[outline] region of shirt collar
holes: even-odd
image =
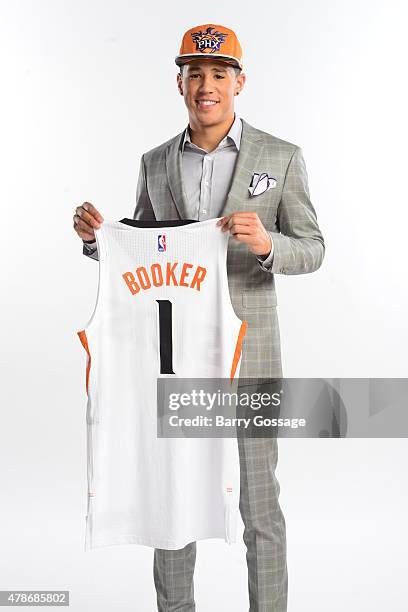
[[[222,139],[217,148],[222,145],[230,139],[232,140],[236,147],[239,152],[242,130],[242,122],[240,118],[235,114],[235,118],[233,123],[229,131],[226,136]],[[181,147],[181,150],[183,153],[186,141],[190,145],[194,147],[194,143],[191,142],[189,130],[189,126],[187,126],[185,130]]]

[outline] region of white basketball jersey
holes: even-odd
[[[247,324],[236,316],[230,298],[226,265],[229,232],[222,232],[215,218],[202,222],[181,220],[165,221],[105,220],[95,233],[99,258],[99,281],[95,308],[87,324],[78,334],[86,353],[87,428],[88,486],[85,549],[120,544],[139,544],[157,548],[175,550],[200,539],[221,538],[228,543],[235,543],[239,507],[240,477],[237,437],[161,438],[157,436],[157,379],[163,377],[192,378],[223,378],[235,381],[239,374],[242,342]]]

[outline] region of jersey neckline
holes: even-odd
[[[119,222],[133,227],[148,228],[176,227],[198,222],[198,221],[191,219],[165,220],[160,221],[158,220],[138,220],[127,218],[122,218]]]
[[[105,223],[110,224],[122,229],[140,231],[155,231],[158,229],[165,229],[170,230],[175,229],[178,227],[185,227],[189,226],[193,227],[202,227],[206,225],[216,224],[222,217],[211,218],[204,221],[200,221],[192,219],[162,220],[141,221],[128,218],[125,217],[120,220],[111,220],[105,219],[102,224],[102,227]]]

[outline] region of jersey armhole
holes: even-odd
[[[219,241],[220,249],[221,271],[221,281],[223,285],[223,289],[227,297],[230,308],[232,315],[240,325],[245,321],[240,319],[236,313],[232,303],[229,286],[227,268],[227,260],[228,250],[229,234],[221,236],[224,239]],[[218,230],[221,232],[221,229]]]
[[[232,316],[234,317],[237,323],[237,334],[235,340],[235,346],[230,371],[229,379],[231,384],[234,382],[236,373],[241,360],[242,350],[242,344],[247,330],[248,324],[246,320],[240,319],[236,313],[232,303],[229,287],[227,267],[228,245],[230,238],[228,233],[220,243],[221,273],[221,281],[223,285],[223,289],[228,300]]]
[[[106,241],[106,237],[102,228],[95,230],[96,243],[98,255],[98,275],[97,292],[93,311],[87,322],[83,327],[81,331],[85,331],[97,323],[101,310],[103,310],[103,303],[104,299],[108,264],[108,258]]]

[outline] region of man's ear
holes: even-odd
[[[177,84],[180,95],[183,95],[182,82],[182,78],[180,74],[178,72],[176,76],[177,80]]]
[[[238,95],[243,89],[245,84],[246,78],[246,77],[245,73],[241,73],[238,77],[237,79],[238,91],[236,91],[236,95]]]

